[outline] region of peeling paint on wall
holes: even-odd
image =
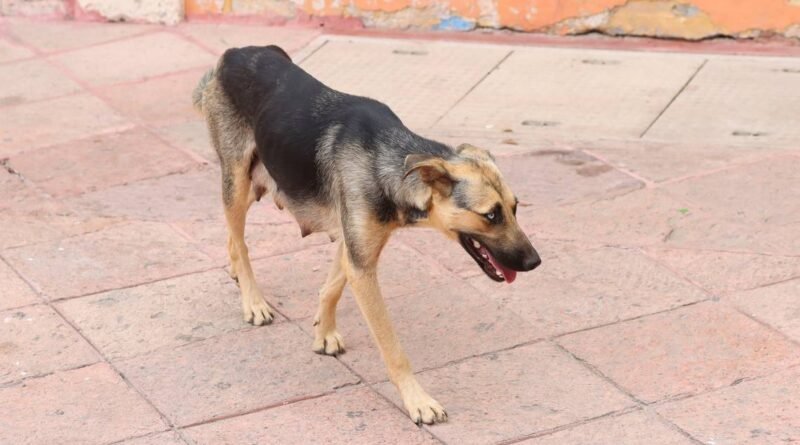
[[[631,35],[691,39],[700,39],[716,36],[747,37],[776,34],[800,39],[800,0],[474,0],[113,0],[0,0],[0,12],[7,14],[69,14],[70,5],[78,4],[78,10],[96,11],[101,18],[112,19],[116,17],[142,21],[174,22],[182,17],[176,15],[175,1],[182,4],[186,17],[212,17],[223,19],[230,17],[246,17],[267,18],[277,22],[312,19],[355,22],[364,26],[382,28],[410,28],[424,30],[468,31],[477,28],[510,29],[520,31],[559,34],[577,34],[595,31],[613,35]]]

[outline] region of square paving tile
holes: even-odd
[[[0,209],[0,249],[21,246],[99,230],[117,222],[115,219],[82,215],[69,209],[60,202],[56,201],[42,193],[38,193],[31,196],[24,202],[11,208]]]
[[[267,299],[290,318],[296,319],[314,316],[318,303],[318,292],[327,277],[335,250],[335,244],[327,244],[284,255],[253,261],[254,273]],[[421,256],[411,248],[392,241],[384,250],[379,265],[379,281],[382,293],[387,298],[433,288],[451,281],[449,275],[445,269]]]
[[[747,222],[740,218],[730,218],[716,214],[716,212],[690,207],[685,207],[688,211],[682,218],[673,220],[672,231],[664,239],[664,246],[686,249],[714,250],[761,254],[776,256],[800,256],[800,237],[795,235],[800,232],[800,222],[765,224],[768,220],[760,222]]]
[[[120,369],[133,385],[142,390],[155,405],[180,426],[250,411],[300,397],[318,395],[347,384],[354,383],[358,380],[333,358],[320,356],[311,351],[311,339],[295,326],[287,323],[280,324],[233,333],[170,350],[165,350],[117,363]]]
[[[6,163],[5,168],[0,168],[0,193],[4,197],[0,204],[0,210],[11,208],[16,208],[38,198],[42,197],[42,193],[38,192],[29,182],[24,180],[13,168]]]
[[[189,169],[197,164],[184,153],[166,145],[140,128],[132,131],[92,137],[27,152],[11,158],[9,162],[26,178],[32,181],[53,196],[60,197],[79,194],[152,177],[161,176]]]
[[[27,305],[39,302],[39,300],[31,288],[4,262],[0,260],[0,289],[3,289],[3,297],[0,301],[0,310],[8,309]]]
[[[333,394],[216,422],[187,429],[186,434],[199,445],[259,443],[266,441],[273,443],[295,443],[342,444],[354,443],[385,444],[393,443],[412,444],[439,444],[432,436],[412,423],[409,418],[370,390],[362,387],[355,389],[343,389]]]
[[[425,389],[447,409],[449,421],[429,428],[432,432],[447,443],[476,444],[494,443],[519,437],[624,409],[635,403],[554,346],[540,343],[468,360],[464,362],[420,374],[418,378]],[[385,382],[378,389],[402,407],[394,386]]]
[[[204,67],[199,69],[170,75],[127,85],[122,88],[115,86],[103,88],[100,93],[114,108],[133,120],[152,124],[168,122],[178,122],[201,118],[200,114],[195,110],[192,104],[192,92],[205,72],[211,67]]]
[[[795,175],[800,165],[800,157],[784,156],[748,165],[740,166],[710,175],[678,182],[669,186],[665,192],[684,203],[688,217],[676,224],[674,231],[668,239],[667,244],[681,247],[766,253],[795,256],[800,254],[800,237],[795,235],[800,229],[800,222],[796,219],[800,211],[800,187]]]
[[[651,248],[647,250],[667,266],[713,293],[719,295],[727,294],[738,290],[744,290],[762,286],[800,276],[800,257],[725,252],[707,251],[683,249],[669,249]]]
[[[187,445],[187,442],[183,441],[178,434],[170,431],[170,432],[161,433],[133,439],[126,440],[120,443],[120,445]]]
[[[609,417],[597,420],[548,435],[520,442],[526,445],[558,445],[571,444],[594,445],[649,445],[653,444],[666,445],[689,445],[694,443],[688,438],[663,423],[652,416],[640,411],[636,411],[621,416]]]
[[[5,250],[2,255],[26,277],[30,280],[50,299],[56,299],[75,296],[132,285],[204,269],[210,265],[210,259],[165,224],[137,222],[108,228],[100,231],[56,241],[52,241]]]
[[[726,144],[718,142],[699,143],[690,141],[655,141],[647,139],[617,139],[591,140],[571,143],[570,146],[596,154],[614,165],[657,183],[724,168],[739,164],[753,162],[775,153],[774,147],[766,143],[736,144],[732,143]]]
[[[159,348],[176,346],[249,327],[242,319],[239,289],[226,272],[218,269],[134,287],[111,291],[91,296],[60,302],[59,308],[106,356],[113,360],[142,354]]]
[[[639,181],[616,170],[607,164],[583,152],[562,150],[545,150],[523,155],[497,158],[497,164],[501,171],[505,180],[522,204],[522,208],[538,209],[620,195],[640,188],[644,185]]]
[[[800,348],[786,340],[778,333],[766,328],[723,304],[703,303],[673,311],[570,335],[558,340],[561,344],[580,358],[595,366],[604,374],[641,400],[652,402],[705,391],[729,385],[739,380],[764,375],[800,363]]]
[[[0,106],[8,106],[23,103],[27,101],[43,99],[71,94],[81,91],[81,87],[47,62],[40,59],[34,59],[0,66],[0,82],[3,86],[3,90],[0,94]]]
[[[693,215],[685,213],[688,203],[665,194],[663,190],[648,188],[613,197],[542,210],[520,206],[518,213],[520,222],[527,232],[545,238],[577,240],[588,243],[604,243],[629,246],[634,245],[659,245],[674,235],[675,228],[685,220]]]
[[[60,443],[102,444],[166,429],[165,425],[158,414],[106,364],[97,364],[70,371],[60,372],[40,378],[27,380],[16,386],[0,389],[0,416],[3,426],[0,430],[0,443],[19,443],[21,437],[27,443],[45,444]]]
[[[707,295],[634,249],[610,248],[587,248],[563,243],[545,242],[548,254],[539,253],[543,258],[543,264],[533,272],[523,275],[511,286],[498,284],[480,275],[469,280],[471,284],[496,303],[520,316],[535,327],[539,336],[548,337],[669,309],[705,299]]]
[[[747,382],[695,397],[667,404],[656,408],[658,412],[687,432],[700,443],[721,445],[782,444],[796,442],[800,436],[800,389],[797,383],[800,379],[800,372],[796,370],[775,374],[766,378]]]
[[[291,222],[281,223],[264,223],[257,221],[247,222],[245,233],[245,238],[251,260],[294,252],[317,246],[331,244],[330,238],[325,234],[315,234],[305,237],[301,237],[299,225]],[[175,225],[195,240],[203,251],[223,265],[229,266],[229,255],[227,247],[228,230],[224,218],[220,217],[216,219],[200,221],[191,221],[179,223]],[[253,209],[253,213],[257,213],[258,209]]]
[[[330,87],[346,93],[370,97],[386,103],[412,130],[426,128],[432,125],[443,115],[510,51],[505,48],[496,46],[468,45],[438,42],[389,41],[362,39],[339,39],[330,41],[301,64],[304,69]]]
[[[0,312],[0,354],[4,358],[0,363],[0,384],[49,373],[63,369],[68,369],[94,363],[100,360],[96,352],[74,329],[49,307],[41,305]]]
[[[713,174],[683,181],[670,185],[667,190],[669,194],[697,206],[689,210],[710,214],[720,219],[744,223],[757,224],[767,227],[785,225],[797,222],[797,216],[800,212],[800,184],[797,180],[797,173],[800,169],[800,157],[785,156],[727,170]]]
[[[7,62],[20,59],[31,57],[35,55],[34,52],[18,44],[12,42],[6,38],[0,38],[0,62]]]
[[[94,96],[80,94],[71,96],[10,107],[3,110],[3,119],[0,123],[0,157],[6,157],[21,151],[66,142],[99,134],[125,130],[131,128],[131,124],[103,102]]]
[[[484,353],[507,348],[536,339],[538,332],[513,311],[506,308],[464,283],[456,281],[445,286],[431,288],[424,291],[389,299],[387,304],[393,326],[416,372],[439,367],[453,361]],[[347,351],[340,359],[369,381],[382,381],[387,379],[386,368],[360,311],[352,295],[346,295],[338,307],[337,324],[339,333],[343,336]],[[313,337],[312,318],[302,322],[302,326]]]
[[[211,144],[206,123],[199,119],[184,122],[163,124],[153,128],[157,134],[172,145],[178,147],[188,150],[197,154],[211,163],[215,164],[219,164],[219,158],[215,150]]]
[[[798,302],[800,298],[800,278],[785,282],[734,294],[727,298],[746,313],[768,324],[796,341],[800,343],[800,306]]]
[[[215,219],[223,218],[223,214],[220,172],[206,168],[181,174],[167,175],[100,190],[67,200],[67,204],[76,209],[85,213],[108,217],[142,220],[170,222]],[[257,214],[255,207],[247,216]]]
[[[88,46],[128,37],[155,29],[155,27],[147,25],[126,23],[98,23],[67,21],[58,22],[54,21],[50,22],[23,20],[16,20],[7,24],[9,31],[22,41],[44,52],[60,51]]]
[[[144,79],[150,77],[193,68],[207,67],[211,68],[216,63],[216,58],[203,49],[176,34],[168,32],[158,32],[59,54],[50,58],[69,69],[80,79],[97,86]],[[132,54],[147,54],[147,57],[131,57]],[[98,64],[99,59],[104,63]]]
[[[726,142],[756,144],[768,147],[796,147],[800,132],[792,115],[800,106],[800,78],[797,74],[800,64],[796,59],[788,57],[775,58],[757,57],[713,57],[703,68],[647,134],[647,138],[667,140],[688,140],[694,143],[715,143]]]
[[[610,137],[638,137],[669,102],[702,63],[702,57],[691,55],[635,52],[616,52],[592,50],[553,48],[515,48],[513,54],[496,69],[445,117],[435,128],[458,129],[467,134],[476,130],[492,129],[498,132],[507,129],[519,134],[535,134],[541,138]]]
[[[449,239],[436,230],[419,228],[409,228],[395,232],[394,238],[418,251],[424,257],[435,260],[442,266],[462,277],[484,275],[480,268],[458,242]]]
[[[183,23],[178,26],[179,31],[193,38],[221,55],[226,50],[233,47],[239,47],[255,45],[278,45],[290,54],[304,47],[321,32],[315,29],[300,27],[295,28],[286,26],[274,27],[257,25],[257,26],[222,24]]]

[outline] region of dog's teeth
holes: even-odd
[[[477,241],[473,240],[473,245],[476,249],[480,249],[481,247],[481,246]]]

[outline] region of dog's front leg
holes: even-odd
[[[411,369],[410,363],[401,346],[392,327],[384,301],[380,293],[377,278],[377,271],[375,265],[364,267],[356,267],[348,260],[346,269],[347,279],[353,290],[359,307],[378,346],[388,371],[389,378],[399,391],[405,407],[414,422],[428,424],[447,421],[447,415],[442,406],[425,391],[417,381]]]

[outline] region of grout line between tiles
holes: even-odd
[[[646,128],[640,135],[639,138],[642,139],[657,122],[662,116],[671,106],[676,100],[680,96],[708,62],[710,59],[706,58],[703,61],[695,71],[661,111],[659,113],[655,118]]]

